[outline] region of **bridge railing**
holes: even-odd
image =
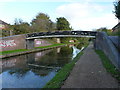
[[[97,32],[93,31],[55,31],[53,32],[40,32],[28,34],[26,36],[27,38],[32,37],[44,36],[53,35],[81,35],[92,36],[96,36]]]

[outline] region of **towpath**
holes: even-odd
[[[91,42],[90,45],[84,50],[84,54],[81,56],[80,60],[77,61],[75,65],[75,66],[71,72],[69,76],[66,80],[63,86],[61,87],[64,88],[118,88],[118,84],[117,80],[110,75],[103,66],[101,61],[99,57],[95,52],[93,48],[93,44]]]

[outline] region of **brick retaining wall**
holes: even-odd
[[[0,51],[6,51],[11,50],[22,49],[26,49],[26,42],[25,37],[27,37],[23,34],[24,35],[17,35],[6,37],[0,38],[0,49],[1,47]]]
[[[20,35],[16,35],[7,37],[0,38],[0,51],[7,51],[12,50],[23,49],[27,49],[27,46],[26,35],[24,34]],[[51,45],[52,45],[49,41],[42,39],[37,39],[32,41],[34,42],[33,45],[34,43],[34,47],[46,46]]]

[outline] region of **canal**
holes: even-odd
[[[0,73],[0,77],[2,80],[1,82],[0,80],[0,84],[2,88],[40,88],[44,87],[46,83],[52,79],[60,69],[62,67],[66,64],[72,61],[80,51],[80,50],[82,47],[82,45],[78,44],[80,45],[72,45],[56,48],[52,49],[29,54],[18,56],[2,59],[0,62],[0,66],[2,66],[2,71]]]

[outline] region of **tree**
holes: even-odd
[[[15,19],[15,21],[14,25],[11,26],[13,30],[13,32],[15,35],[19,34],[23,34],[31,32],[30,31],[30,26],[27,22],[23,22],[23,20],[21,19]]]
[[[36,18],[32,20],[31,24],[32,26],[31,25],[32,29],[33,30],[35,30],[32,32],[41,32],[39,31],[43,32],[41,31],[45,32],[53,30],[52,29],[53,22],[51,21],[49,16],[43,13],[39,13],[36,17]]]
[[[102,28],[97,29],[97,31],[103,32],[107,32],[109,30],[105,27],[100,27]]]
[[[67,19],[63,17],[59,17],[58,19],[57,17],[57,30],[71,30],[73,28],[70,28],[70,24],[67,20]]]
[[[120,18],[120,1],[118,1],[114,3],[114,7],[115,11],[114,10],[115,15],[119,20]]]

